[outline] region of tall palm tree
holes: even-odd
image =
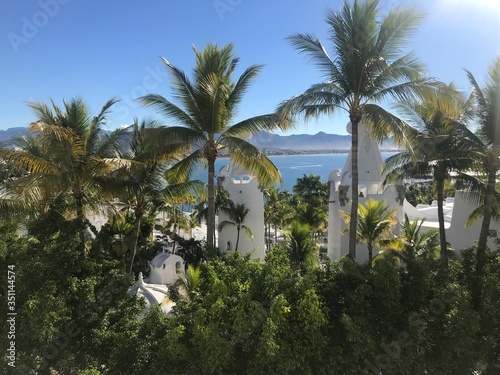
[[[42,102],[33,102],[28,104],[39,118],[29,126],[29,131],[34,134],[35,141],[23,144],[21,150],[1,150],[0,156],[24,168],[29,174],[6,186],[12,196],[19,196],[28,206],[42,202],[47,202],[67,194],[72,199],[77,218],[85,222],[84,208],[93,206],[99,199],[99,176],[107,175],[122,163],[118,155],[119,140],[125,131],[121,128],[110,135],[105,135],[102,128],[111,107],[116,103],[115,99],[110,99],[96,116],[92,116],[88,107],[81,98],[63,101],[63,109],[51,101],[52,108]],[[82,256],[85,252],[85,232],[83,229],[80,233]]]
[[[265,227],[266,249],[270,251],[271,245],[271,228],[274,222],[274,218],[276,210],[280,203],[278,199],[278,190],[273,186],[264,189],[264,199],[265,197],[264,205],[264,219]]]
[[[253,236],[251,228],[245,225],[244,222],[251,209],[244,204],[236,203],[229,199],[227,206],[220,207],[220,210],[226,213],[230,218],[219,223],[219,230],[221,230],[228,225],[235,226],[237,231],[237,236],[236,240],[235,251],[238,251],[240,236],[241,229],[245,230],[246,233],[249,238],[252,238]]]
[[[425,177],[432,176],[436,185],[441,257],[446,262],[447,246],[445,230],[443,205],[444,197],[444,186],[450,172],[467,170],[474,165],[473,153],[477,146],[477,137],[465,126],[470,116],[470,103],[450,85],[423,97],[422,101],[412,103],[402,109],[415,127],[408,132],[406,150],[388,158],[385,163],[386,181],[396,181],[406,177]]]
[[[400,129],[401,123],[381,106],[377,104],[387,99],[406,100],[413,97],[429,81],[419,78],[424,67],[412,53],[403,53],[402,48],[410,35],[416,30],[422,18],[414,8],[393,10],[383,17],[378,7],[379,0],[354,1],[352,6],[348,0],[344,0],[340,12],[329,11],[325,20],[330,28],[331,56],[315,36],[308,34],[297,34],[290,37],[293,46],[311,59],[325,76],[324,82],[313,85],[302,94],[283,102],[278,109],[287,114],[303,114],[305,119],[316,118],[321,115],[329,115],[340,110],[348,113],[351,125],[352,141],[351,145],[352,161],[352,199],[349,250],[349,255],[355,258],[358,196],[358,125],[362,121],[371,128],[373,135],[377,138],[382,138],[391,132],[397,142],[402,142],[403,136]]]
[[[239,59],[233,56],[233,44],[219,48],[214,44],[208,44],[201,52],[194,48],[196,63],[193,80],[188,79],[187,75],[164,58],[163,61],[170,74],[174,93],[179,105],[157,94],[147,95],[141,98],[144,105],[154,107],[180,125],[165,128],[159,139],[166,143],[177,142],[192,146],[191,152],[171,169],[173,174],[181,178],[188,176],[198,167],[203,166],[208,169],[208,197],[207,238],[209,245],[214,245],[215,219],[215,162],[222,151],[229,153],[232,163],[255,174],[263,185],[281,180],[279,172],[272,162],[260,151],[245,140],[250,136],[262,130],[286,129],[292,124],[286,116],[280,117],[274,114],[261,115],[235,122],[237,108],[250,84],[262,69],[262,65],[253,65],[246,69],[235,83],[232,78],[238,63]]]
[[[485,253],[491,220],[494,215],[494,207],[499,205],[495,201],[497,193],[496,190],[496,182],[497,174],[500,169],[500,57],[497,57],[491,64],[489,68],[487,80],[485,86],[481,87],[471,72],[466,70],[467,75],[473,87],[473,94],[476,104],[475,113],[478,120],[478,129],[477,134],[481,141],[481,146],[478,150],[477,155],[480,162],[481,172],[486,175],[486,183],[482,183],[480,179],[475,179],[476,184],[470,185],[476,187],[473,191],[477,192],[482,190],[483,194],[478,194],[479,200],[483,208],[483,218],[477,247],[478,267],[482,269],[485,259]],[[467,180],[471,181],[471,177]]]
[[[171,228],[172,236],[173,243],[172,252],[175,253],[176,245],[176,239],[180,234],[180,230],[188,231],[190,228],[189,219],[183,211],[179,208],[180,204],[177,203],[178,199],[168,199],[165,201],[169,202],[162,210],[167,213],[168,219],[166,225],[167,228]]]
[[[357,224],[357,228],[356,237],[359,242],[366,243],[368,248],[369,264],[372,264],[374,245],[378,246],[381,250],[396,244],[396,240],[393,229],[397,222],[396,215],[398,209],[390,209],[386,201],[379,201],[372,199],[368,199],[364,205],[358,204],[358,215],[356,216]],[[345,222],[349,224],[352,219],[351,214],[344,211],[339,211]]]
[[[161,191],[167,184],[165,176],[166,167],[164,163],[165,154],[160,154],[152,141],[154,137],[148,132],[154,130],[155,123],[140,122],[136,120],[130,129],[128,146],[122,153],[122,157],[130,163],[123,166],[105,180],[108,185],[108,190],[113,190],[115,196],[119,198],[125,205],[126,209],[132,211],[134,216],[134,221],[132,233],[131,248],[129,249],[126,268],[131,274],[138,246],[141,224],[145,216],[159,208],[162,203]]]
[[[187,192],[193,192],[196,186],[187,182],[169,185],[167,174],[168,170],[168,165],[179,153],[183,145],[172,144],[167,147],[159,147],[156,141],[160,129],[155,121],[144,121],[140,122],[136,120],[128,133],[128,142],[121,155],[127,162],[102,182],[107,186],[107,190],[113,192],[115,196],[120,198],[127,208],[134,212],[134,224],[132,244],[127,261],[127,272],[131,272],[138,246],[141,224],[145,216],[155,214],[165,203],[166,197],[171,200],[176,197]]]

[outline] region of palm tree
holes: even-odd
[[[293,187],[293,192],[299,197],[299,201],[307,205],[314,206],[322,205],[326,208],[328,204],[328,184],[321,182],[321,176],[312,174],[308,175],[304,174],[302,178],[297,178],[296,183]]]
[[[273,186],[264,189],[264,196],[265,200],[264,203],[264,216],[266,243],[266,249],[270,251],[271,245],[271,228],[274,222],[275,214],[276,210],[280,203],[278,199],[278,190]]]
[[[186,293],[189,301],[191,301],[199,294],[202,282],[201,269],[192,265],[188,265],[188,270],[189,271],[185,272],[181,269],[179,270],[181,275],[176,283],[178,285],[182,286]]]
[[[0,216],[4,219],[34,217],[46,210],[46,204],[49,200],[49,196],[42,199],[41,191],[38,192],[36,201],[31,190],[23,193],[26,180],[21,178],[27,176],[27,172],[23,164],[14,162],[15,158],[12,159],[3,159],[0,164],[3,170],[0,188]],[[28,155],[33,158],[41,158],[44,153],[40,139],[31,135],[24,137],[19,137],[14,139],[18,150],[22,150]],[[0,149],[0,155],[5,155],[7,149]]]
[[[308,225],[297,222],[293,222],[290,227],[286,235],[286,245],[289,252],[290,260],[291,263],[294,268],[303,272],[315,266],[318,262],[318,250],[310,235],[310,229]]]
[[[473,87],[473,94],[476,104],[475,112],[479,126],[477,134],[481,141],[481,146],[477,152],[482,172],[486,174],[486,183],[484,184],[481,180],[472,178],[476,183],[470,185],[475,187],[474,191],[477,192],[482,190],[483,194],[479,194],[479,200],[483,208],[483,218],[477,248],[478,267],[482,270],[485,259],[485,253],[491,220],[494,215],[494,207],[499,205],[495,201],[498,194],[496,191],[496,180],[497,174],[500,169],[500,58],[498,57],[490,64],[486,85],[483,87],[480,86],[471,72],[466,70],[467,75]],[[471,181],[471,177],[467,180]]]
[[[295,210],[291,203],[292,199],[292,195],[286,190],[278,190],[274,187],[269,187],[265,192],[264,218],[268,226],[269,241],[271,237],[271,227],[274,227],[274,241],[276,244],[278,235],[277,233],[278,228],[283,228],[291,223],[295,217]]]
[[[397,209],[390,209],[386,201],[379,201],[372,199],[368,199],[364,205],[358,204],[358,215],[356,216],[357,224],[357,228],[356,237],[359,242],[366,243],[368,248],[369,264],[372,265],[373,253],[373,249],[376,244],[381,250],[396,244],[396,239],[393,232],[393,228],[397,223],[396,215]],[[351,215],[344,211],[339,211],[346,224],[349,224],[352,219]]]
[[[278,110],[290,115],[303,114],[306,120],[341,110],[348,112],[351,125],[352,142],[351,146],[352,162],[352,199],[349,250],[349,255],[355,258],[356,246],[356,232],[358,197],[358,125],[362,121],[372,129],[372,135],[381,139],[391,132],[398,143],[404,140],[400,129],[401,123],[381,106],[375,104],[387,99],[406,100],[411,98],[428,82],[420,78],[423,67],[412,53],[403,54],[401,49],[411,34],[418,26],[422,18],[414,8],[393,10],[383,17],[378,7],[379,0],[354,1],[353,5],[345,0],[339,13],[331,11],[327,14],[326,21],[330,28],[330,40],[332,44],[332,57],[328,54],[326,49],[316,37],[309,34],[297,34],[290,37],[293,46],[301,52],[309,56],[326,78],[324,82],[313,85],[302,94],[285,101],[279,106]]]
[[[24,169],[29,174],[6,186],[10,195],[18,198],[27,206],[50,202],[67,194],[72,198],[77,217],[82,223],[86,221],[84,214],[85,207],[94,207],[99,200],[100,191],[99,177],[107,175],[122,164],[117,152],[118,141],[125,131],[121,128],[106,137],[101,128],[111,107],[116,103],[115,99],[110,99],[96,116],[92,116],[88,107],[81,98],[63,101],[63,109],[51,101],[52,109],[46,104],[41,102],[28,103],[39,119],[30,125],[29,129],[34,135],[34,140],[22,143],[20,150],[1,150],[0,156]],[[85,229],[80,232],[82,256],[85,254]]]
[[[166,226],[172,232],[172,236],[173,244],[172,253],[175,253],[176,245],[176,239],[180,234],[180,230],[188,231],[190,227],[189,223],[189,219],[183,211],[179,208],[179,204],[176,203],[177,199],[167,199],[167,205],[163,209],[164,212],[167,213],[168,218]]]
[[[125,205],[125,209],[133,212],[134,219],[131,244],[127,260],[127,272],[131,273],[137,251],[140,234],[141,223],[146,215],[159,209],[162,203],[161,191],[167,184],[165,176],[166,168],[164,162],[167,155],[159,153],[153,141],[153,133],[156,123],[144,121],[140,123],[136,120],[132,126],[129,136],[128,146],[122,153],[122,157],[129,162],[106,179],[105,183],[108,183],[108,190],[113,190],[115,196],[120,198]]]
[[[424,97],[421,102],[414,102],[402,109],[408,116],[415,126],[408,134],[407,138],[406,151],[394,155],[385,160],[385,170],[387,174],[386,181],[396,181],[406,177],[425,177],[432,176],[436,185],[441,258],[446,262],[447,246],[444,222],[444,214],[443,207],[445,182],[449,177],[449,172],[467,170],[473,166],[474,161],[472,152],[477,148],[477,139],[465,124],[470,116],[469,107],[469,101],[464,98],[450,85]]]
[[[424,220],[416,220],[410,221],[406,213],[405,215],[405,219],[401,229],[401,239],[403,247],[403,251],[412,258],[417,255],[433,247],[435,243],[438,232],[434,229],[429,229],[422,232],[421,230]]]
[[[143,121],[139,123],[136,119],[129,133],[127,148],[122,151],[122,159],[128,161],[105,181],[108,191],[113,191],[114,195],[120,198],[127,208],[134,212],[134,224],[132,244],[127,261],[127,272],[132,272],[135,257],[137,253],[141,224],[144,217],[155,214],[165,204],[167,198],[171,201],[179,196],[184,196],[187,192],[192,193],[197,187],[195,183],[179,183],[175,185],[169,185],[167,175],[168,170],[167,165],[177,156],[182,147],[177,144],[173,144],[168,147],[159,147],[156,141],[157,135],[160,129],[155,121]]]
[[[327,226],[328,220],[328,216],[327,212],[326,207],[317,206],[313,205],[300,204],[295,208],[296,213],[296,217],[297,221],[308,225],[311,231],[311,235],[314,237],[315,234],[319,234],[323,232]]]
[[[235,123],[236,111],[249,85],[262,69],[262,65],[253,65],[246,69],[236,82],[231,79],[239,60],[233,56],[233,45],[230,44],[219,49],[216,44],[208,44],[202,52],[194,48],[196,63],[193,80],[189,79],[184,72],[177,68],[164,58],[163,61],[169,71],[175,96],[180,103],[178,105],[157,94],[147,95],[141,98],[144,105],[155,107],[169,118],[181,125],[164,128],[159,140],[168,143],[174,142],[192,146],[191,152],[173,166],[172,173],[182,179],[187,177],[198,167],[203,166],[208,169],[208,196],[207,239],[209,245],[214,245],[215,219],[215,161],[223,150],[230,155],[232,163],[255,174],[263,185],[281,180],[279,172],[272,162],[260,151],[245,140],[250,136],[262,130],[287,129],[291,123],[288,118],[270,114],[253,117]]]
[[[235,252],[238,251],[240,236],[241,229],[244,229],[248,237],[252,239],[253,235],[250,227],[246,226],[244,222],[251,209],[244,204],[235,203],[229,199],[227,206],[220,207],[220,210],[227,214],[229,216],[229,220],[225,220],[219,223],[219,231],[225,227],[229,225],[235,226],[237,231],[237,236],[235,248]]]

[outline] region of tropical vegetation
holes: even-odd
[[[143,104],[158,109],[170,123],[166,127],[155,121],[138,121],[110,133],[104,127],[116,100],[110,99],[94,117],[83,99],[28,103],[36,115],[28,137],[18,139],[15,149],[0,148],[0,264],[9,281],[0,285],[0,293],[16,316],[0,321],[9,348],[0,365],[14,374],[252,374],[389,374],[495,375],[500,370],[500,244],[488,248],[491,222],[500,218],[500,190],[496,180],[500,168],[498,143],[500,59],[494,59],[483,85],[467,70],[473,93],[467,97],[450,85],[424,80],[418,58],[400,51],[421,18],[413,7],[382,14],[377,0],[345,2],[340,11],[326,14],[333,48],[330,56],[317,38],[304,33],[290,37],[293,45],[317,64],[327,80],[280,104],[274,113],[239,120],[236,112],[262,65],[252,65],[234,80],[238,62],[232,45],[194,48],[196,63],[192,78],[163,58],[175,92],[172,100],[153,93],[140,98]],[[289,129],[292,116],[303,114],[306,119],[340,110],[349,112],[352,135],[352,210],[343,214],[350,237],[348,255],[332,262],[322,245],[327,227],[329,186],[314,174],[299,177],[291,192],[275,185],[281,175],[266,155],[248,142],[247,137],[261,130]],[[357,130],[363,122],[375,140],[392,134],[404,148],[385,163],[386,180],[401,183],[410,176],[427,182],[408,186],[408,199],[416,203],[438,202],[439,230],[426,230],[422,220],[397,222],[396,211],[388,202],[367,199],[358,204],[357,158]],[[148,262],[161,251],[177,252],[187,262],[187,272],[180,270],[178,282],[169,286],[169,301],[176,305],[168,315],[155,305],[145,311],[145,299],[127,294],[141,271],[147,278]],[[253,228],[247,220],[252,207],[238,202],[216,183],[215,159],[228,155],[232,164],[256,175],[264,193],[264,228]],[[449,255],[444,227],[443,199],[457,189],[465,189],[466,197],[477,206],[468,221],[482,219],[477,246]],[[256,261],[240,241],[243,232],[250,237],[255,230],[266,230],[266,259]],[[219,230],[234,230],[235,251],[227,254],[216,246],[215,213],[222,213]],[[355,261],[356,243],[367,243],[369,262],[361,265]],[[207,239],[189,238],[192,227],[207,222]],[[208,183],[190,180],[196,167],[208,168]],[[397,117],[381,106],[388,97],[398,99]],[[105,219],[105,224],[89,220],[93,214]],[[182,211],[185,204],[194,208],[191,216]]]
[[[385,167],[388,182],[411,177],[424,177],[431,176],[436,185],[441,257],[445,260],[447,259],[447,247],[443,206],[445,181],[449,178],[451,172],[468,170],[472,168],[475,161],[473,152],[478,144],[477,138],[467,126],[468,115],[470,116],[468,100],[458,93],[452,85],[446,86],[427,95],[421,100],[405,104],[403,109],[414,126],[407,132],[405,150],[388,158]]]
[[[357,227],[356,238],[359,242],[367,244],[368,256],[368,264],[372,264],[374,246],[376,245],[381,251],[396,245],[397,241],[394,232],[394,228],[397,223],[396,215],[397,209],[392,209],[388,206],[386,201],[380,201],[373,199],[369,199],[363,204],[358,204],[358,214],[355,219],[358,220]],[[352,219],[350,213],[343,211],[339,211],[344,221],[349,224]]]
[[[207,242],[211,245],[215,245],[214,237],[215,225],[215,161],[223,152],[230,156],[231,163],[255,174],[264,185],[279,182],[281,178],[279,172],[272,162],[258,149],[245,139],[262,130],[288,129],[292,124],[287,117],[274,114],[261,115],[237,121],[236,112],[249,86],[262,69],[262,65],[253,65],[247,68],[235,82],[233,76],[239,60],[233,53],[234,46],[230,44],[220,48],[214,44],[208,44],[202,52],[194,48],[196,63],[192,80],[182,71],[163,58],[164,63],[171,75],[172,87],[179,105],[158,94],[150,94],[140,98],[144,104],[156,108],[169,119],[181,125],[166,127],[158,136],[158,140],[166,145],[178,144],[190,147],[190,151],[170,169],[171,178],[186,179],[195,170],[202,165],[206,165],[208,174]]]
[[[401,122],[379,104],[387,99],[408,100],[428,86],[428,80],[422,78],[423,66],[413,53],[403,53],[402,48],[420,23],[422,17],[415,8],[391,10],[388,14],[382,16],[378,0],[354,1],[353,5],[345,0],[339,12],[330,11],[325,18],[329,27],[331,47],[331,56],[317,37],[309,34],[297,34],[290,37],[292,44],[299,52],[307,55],[325,77],[325,81],[313,85],[303,93],[283,102],[279,107],[280,112],[294,115],[303,114],[306,120],[346,110],[350,119],[352,175],[351,182],[351,218],[349,232],[349,255],[356,258],[356,231],[359,188],[358,173],[358,128],[361,121],[370,128],[373,136],[381,140],[390,133],[398,143],[404,140]]]

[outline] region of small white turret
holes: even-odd
[[[229,194],[229,198],[236,204],[245,204],[250,210],[243,224],[252,229],[253,238],[249,238],[243,229],[241,230],[238,249],[243,254],[252,252],[254,258],[258,258],[263,262],[265,255],[264,224],[264,199],[261,187],[257,178],[249,173],[236,168],[233,166],[227,166],[220,169],[218,179],[219,183]],[[237,238],[237,231],[235,226],[226,226],[219,232],[218,245],[221,252],[230,253],[234,252]],[[229,219],[225,213],[221,211],[219,213],[219,223]]]

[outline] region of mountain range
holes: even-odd
[[[23,127],[12,127],[14,128],[9,128],[5,130],[0,130],[0,147],[3,147],[10,146],[14,143],[12,139],[12,138],[17,137],[23,136],[27,134],[27,128]]]
[[[328,134],[323,132],[319,132],[313,135],[305,134],[279,135],[266,132],[260,132],[248,140],[252,144],[261,150],[268,154],[293,154],[300,153],[329,152],[345,152],[350,149],[351,141],[351,135]],[[0,130],[0,147],[12,146],[14,142],[12,138],[27,135],[27,128],[21,127],[16,127],[5,130]],[[395,145],[390,142],[386,142],[380,147],[383,149],[394,149]]]

